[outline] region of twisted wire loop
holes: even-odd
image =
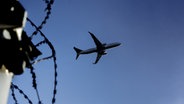
[[[49,0],[51,1],[47,0],[43,0],[47,5],[47,7],[45,9],[46,12],[47,10],[46,15],[43,20],[39,26],[36,27],[39,28],[35,30],[30,37],[32,40],[32,37],[38,33],[38,30],[41,30],[43,27],[45,23],[46,25],[48,18],[49,20],[49,18],[51,14],[52,5],[54,4],[54,0]]]
[[[34,68],[32,65],[39,62],[42,61],[50,59],[53,59],[54,65],[54,86],[53,91],[52,104],[55,104],[56,100],[57,88],[57,82],[58,84],[57,77],[58,75],[57,70],[56,55],[55,49],[54,48],[52,44],[46,37],[42,32],[43,31],[39,30],[37,26],[28,18],[27,19],[30,23],[40,34],[44,39],[44,40],[35,45],[37,46],[37,47],[43,44],[47,44],[51,50],[52,52],[52,54],[50,56],[42,58],[42,59],[35,60],[32,64],[30,67],[29,65],[30,72],[32,76],[32,86],[35,90],[37,94],[38,102],[38,104],[44,104],[41,101],[38,90],[37,86],[36,77],[36,73],[34,72]],[[14,90],[14,89],[18,90],[20,94],[22,94],[25,98],[26,99],[28,100],[29,104],[32,104],[31,100],[28,97],[20,88],[12,83],[11,87],[12,93],[13,98],[15,102],[15,104],[18,104],[18,102],[15,95]]]
[[[34,62],[33,63],[39,62],[45,60],[52,58],[54,63],[54,86],[53,93],[52,104],[54,104],[56,101],[57,87],[57,74],[58,76],[57,72],[57,68],[56,57],[56,53],[54,48],[52,44],[43,33],[29,18],[27,18],[27,22],[28,20],[32,26],[37,30],[44,39],[45,40],[40,43],[39,43],[38,47],[40,44],[46,43],[48,45],[52,52],[51,56],[37,60]]]
[[[23,91],[24,90],[22,90],[16,85],[12,83],[11,82],[11,87],[10,87],[14,101],[15,101],[15,104],[18,104],[18,102],[15,95],[14,89],[18,90],[20,94],[22,94],[24,97],[29,103],[30,104],[34,104],[32,102],[29,98]]]

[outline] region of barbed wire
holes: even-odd
[[[15,104],[18,104],[18,100],[16,98],[14,90],[15,89],[19,91],[19,93],[23,95],[25,99],[30,103],[28,104],[33,104],[31,100],[29,98],[23,91],[24,90],[22,90],[16,85],[12,82],[11,85],[10,90],[11,88],[12,95],[15,102]]]
[[[53,58],[54,66],[54,86],[53,93],[52,104],[54,104],[56,100],[55,96],[56,98],[57,88],[56,90],[57,84],[57,68],[56,57],[56,53],[54,48],[52,44],[51,43],[42,32],[43,31],[39,30],[37,26],[28,18],[27,17],[27,21],[29,21],[33,27],[37,30],[44,39],[44,42],[39,43],[41,44],[46,43],[50,48],[52,52],[51,56],[50,56],[46,58],[39,59],[39,62],[45,60],[52,58]],[[33,63],[38,62],[38,60],[36,61]]]
[[[58,84],[57,79],[58,74],[57,71],[56,55],[56,54],[55,50],[52,44],[51,43],[46,37],[41,30],[38,30],[38,31],[40,34],[44,39],[44,40],[40,42],[36,45],[37,47],[43,44],[47,44],[50,48],[52,51],[52,52],[51,56],[45,57],[34,61],[32,64],[33,65],[41,61],[47,60],[53,58],[54,66],[54,86],[53,91],[52,104],[54,104],[56,102],[57,86],[57,82]],[[34,67],[32,66],[28,67],[30,68],[30,72],[32,76],[32,83],[33,87],[36,91],[38,100],[38,104],[42,104],[39,94],[37,86],[36,77],[36,73],[34,71]],[[14,93],[14,89],[19,90],[20,94],[22,94],[25,98],[26,99],[28,100],[30,104],[32,104],[31,100],[28,97],[20,88],[12,83],[11,87],[12,93],[13,98],[15,102],[15,104],[18,104],[18,102],[16,98]],[[27,18],[27,22],[28,20],[34,28],[35,26],[35,29],[39,29],[38,28],[29,18]]]
[[[54,0],[49,0],[51,1],[47,0],[43,0],[47,5],[45,9],[46,12],[47,10],[46,15],[42,21],[40,25],[37,26],[38,28],[39,29],[34,31],[30,37],[32,40],[32,37],[38,33],[38,30],[40,30],[43,28],[44,24],[46,24],[48,19],[49,19],[49,18],[51,14],[52,5],[54,4]]]
[[[31,65],[30,68],[30,72],[32,76],[32,79],[33,83],[32,81],[33,87],[36,91],[37,96],[38,100],[38,104],[42,104],[41,100],[40,99],[39,92],[38,91],[36,79],[36,75],[34,71],[34,69]]]
[[[27,20],[35,29],[35,30],[29,38],[31,39],[39,33],[40,33],[40,34],[44,39],[34,46],[38,47],[44,44],[47,44],[51,50],[52,51],[50,56],[39,59],[34,61],[29,68],[30,70],[30,72],[32,76],[32,85],[34,86],[32,86],[35,90],[37,94],[38,102],[38,104],[42,104],[39,94],[37,86],[36,77],[36,73],[33,71],[35,70],[33,66],[35,64],[42,61],[50,59],[53,59],[54,65],[54,81],[53,85],[54,84],[52,100],[52,104],[54,104],[56,102],[57,86],[58,81],[57,80],[58,73],[57,72],[56,54],[55,50],[52,44],[43,33],[41,30],[46,23],[49,18],[51,14],[52,4],[53,6],[54,0],[43,0],[47,5],[46,9],[45,7],[46,15],[39,26],[36,26],[28,17]],[[15,102],[15,104],[18,104],[18,100],[16,99],[15,92],[14,90],[18,90],[20,94],[24,96],[24,98],[30,103],[28,104],[33,104],[29,97],[16,85],[12,83],[11,84],[11,90],[13,99]]]

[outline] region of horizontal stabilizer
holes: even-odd
[[[82,50],[78,48],[74,47],[73,47],[76,52],[77,56],[76,54],[76,59],[79,57],[80,53]]]

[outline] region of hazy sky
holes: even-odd
[[[52,43],[54,46],[56,51],[58,68],[58,83],[56,100],[56,104],[184,104],[184,20],[184,0],[55,0],[50,18],[47,23],[43,28],[42,31]],[[47,60],[34,65],[37,76],[38,87],[42,102],[45,104],[50,104],[51,102],[53,85],[53,64],[52,60]],[[78,60],[75,60],[76,54],[73,48],[75,46],[81,49],[93,48],[95,45],[92,39],[88,33],[88,31],[94,33],[99,40],[106,43],[117,42],[122,42],[121,46],[106,51],[108,54],[103,56],[96,65],[92,64],[96,58],[96,54],[83,55],[79,56]],[[28,13],[28,17],[37,24],[39,25],[45,15],[44,11],[46,4],[41,0],[19,0],[26,9]],[[31,76],[27,68],[22,75],[13,77],[13,82],[19,86],[29,97],[34,104],[37,104],[37,99],[35,91],[32,87],[32,83]],[[49,49],[45,44],[39,47],[43,54],[43,57],[49,55],[51,51]],[[18,103],[22,104],[27,103],[23,96],[16,91]],[[25,31],[31,34],[34,28],[27,22],[25,29]],[[14,103],[10,94],[8,104]],[[33,38],[36,40],[41,40],[40,36]]]

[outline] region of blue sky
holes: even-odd
[[[184,49],[184,6],[184,0],[82,0],[78,1],[74,0],[56,0],[53,6],[51,16],[47,23],[43,28],[42,31],[52,43],[54,46],[56,51],[58,68],[58,83],[56,100],[56,104],[183,104],[184,102]],[[34,66],[36,70],[37,76],[38,87],[42,102],[46,104],[51,102],[53,84],[53,62],[48,60],[39,63]],[[102,42],[112,43],[110,42],[120,42],[123,44],[116,48],[107,50],[108,54],[102,57],[97,65],[92,64],[95,60],[96,54],[83,55],[79,56],[78,60],[75,60],[76,54],[72,47],[74,46],[83,49],[85,49],[96,46],[87,31],[94,33]],[[21,2],[28,12],[28,17],[37,24],[39,25],[45,15],[44,10],[46,6],[42,0],[28,0],[30,1],[20,0]],[[33,103],[37,103],[37,98],[31,83],[31,76],[27,68],[22,75],[14,77],[13,82],[19,86],[32,100]],[[43,52],[43,56],[47,56],[50,52],[49,48],[44,45],[38,48]],[[22,96],[17,94],[19,103],[24,103],[28,102]],[[33,29],[28,22],[25,28],[26,32],[31,33]],[[11,95],[9,99],[9,104],[13,103]],[[42,39],[39,37],[35,37],[36,40]]]

